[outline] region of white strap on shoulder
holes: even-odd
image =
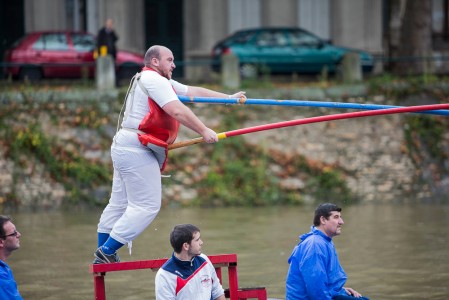
[[[148,91],[144,86],[140,80],[140,75],[138,79],[137,77],[137,82],[140,87],[145,94],[149,97],[150,96]]]
[[[118,132],[120,125],[121,117],[124,110],[125,112],[123,118],[124,121],[127,117],[129,112],[126,109],[126,105],[128,97],[129,95],[131,98],[130,102],[131,100],[130,110],[132,109],[134,97],[134,93],[136,85],[136,81],[139,81],[141,74],[142,73],[138,72],[132,78],[126,94],[125,99],[121,108],[118,119],[117,124],[116,132]]]

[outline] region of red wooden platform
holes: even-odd
[[[212,255],[208,256],[215,268],[217,275],[222,283],[222,268],[225,267],[228,271],[228,277],[229,287],[224,295],[232,300],[243,300],[253,298],[261,300],[267,300],[267,295],[265,287],[249,288],[239,288],[238,282],[237,265],[237,254],[222,254],[220,255]],[[90,267],[90,273],[92,273],[94,277],[94,292],[96,300],[106,300],[105,285],[105,276],[107,272],[147,269],[157,270],[167,261],[167,257],[162,259],[150,260],[135,261],[105,264],[92,264]]]

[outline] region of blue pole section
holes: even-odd
[[[260,105],[283,106],[290,106],[313,107],[345,109],[373,110],[395,108],[401,108],[402,106],[367,104],[348,103],[338,102],[313,101],[303,100],[286,100],[264,99],[254,99],[224,98],[196,97],[178,96],[180,100],[185,103],[198,103],[221,104],[229,104],[252,105]],[[430,111],[417,112],[416,113],[449,116],[449,110],[432,110]]]

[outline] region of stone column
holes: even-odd
[[[115,76],[116,76],[115,71],[115,67],[113,59],[109,54],[104,56],[99,56],[96,61],[96,82],[97,90],[101,90],[103,91],[108,90],[115,89],[115,85],[116,81]]]
[[[360,59],[360,55],[357,53],[348,53],[346,54],[345,54],[342,61],[341,70],[341,78],[343,82],[348,83],[352,83],[362,81],[363,77],[362,78],[362,73]]]
[[[240,78],[239,65],[239,61],[238,57],[233,54],[226,54],[228,55],[223,55],[221,60],[222,62],[221,67],[222,85],[225,87],[235,89],[240,87]]]

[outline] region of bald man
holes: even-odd
[[[94,254],[95,258],[94,263],[112,263],[120,261],[116,251],[126,244],[131,248],[131,243],[154,219],[160,210],[161,202],[161,173],[167,162],[168,145],[175,141],[178,131],[179,123],[200,134],[207,143],[214,143],[218,141],[217,133],[208,127],[186,106],[179,100],[177,95],[206,97],[235,98],[245,97],[242,91],[229,95],[200,87],[184,85],[172,79],[172,73],[175,68],[174,57],[171,50],[164,46],[156,45],[149,48],[145,54],[143,71],[132,79],[126,99],[126,108],[120,130],[116,133],[111,149],[114,171],[111,197],[100,218],[98,226],[98,248]]]

